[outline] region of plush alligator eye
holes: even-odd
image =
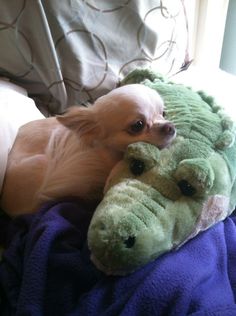
[[[144,129],[145,125],[144,121],[143,120],[139,120],[137,121],[130,126],[130,131],[133,135],[134,134],[141,132]]]
[[[165,117],[166,116],[166,112],[164,111],[163,110],[162,116]]]
[[[188,196],[192,196],[196,193],[196,189],[187,181],[186,180],[182,180],[178,182],[178,184],[179,188],[183,195]]]
[[[130,171],[135,175],[140,175],[144,172],[145,166],[144,162],[140,160],[134,159],[133,159],[130,164]]]

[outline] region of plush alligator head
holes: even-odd
[[[129,146],[123,160],[116,165],[110,175],[106,185],[104,198],[96,210],[91,222],[88,234],[88,242],[91,253],[91,257],[96,266],[107,274],[123,275],[131,272],[166,252],[177,248],[203,230],[224,219],[233,211],[236,204],[236,157],[235,128],[233,122],[227,118],[213,100],[202,93],[197,93],[186,87],[158,80],[144,82],[156,90],[163,96],[166,106],[167,118],[173,122],[177,129],[177,138],[169,147],[160,151],[155,146],[145,143],[136,143]]]

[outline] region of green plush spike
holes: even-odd
[[[148,69],[138,69],[133,71],[129,74],[122,80],[121,85],[125,85],[129,84],[140,83],[146,80],[155,81],[153,80],[163,81],[165,80],[164,76],[153,71]]]
[[[163,97],[166,108],[167,118],[174,123],[177,129],[177,136],[174,142],[167,148],[160,150],[150,144],[142,143],[131,144],[128,148],[124,158],[113,170],[107,181],[104,198],[96,210],[90,225],[88,235],[88,241],[92,259],[98,268],[108,274],[123,275],[131,272],[168,251],[176,249],[202,231],[227,217],[234,210],[236,203],[236,157],[235,124],[215,102],[212,97],[203,92],[196,92],[186,86],[170,82],[158,74],[144,70],[136,70],[125,78],[121,84],[140,82],[158,91]]]

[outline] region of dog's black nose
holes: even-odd
[[[174,124],[169,122],[167,122],[163,124],[160,128],[160,130],[163,134],[168,135],[174,135],[176,131]]]

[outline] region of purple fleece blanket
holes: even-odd
[[[165,255],[134,273],[124,277],[107,277],[95,269],[89,259],[89,252],[86,245],[86,233],[92,212],[82,202],[74,201],[66,201],[45,206],[40,212],[34,215],[21,217],[9,223],[2,217],[0,221],[1,232],[7,232],[6,248],[0,268],[0,315],[26,315],[49,316],[86,315],[93,316],[136,315],[140,316],[155,315],[163,316],[170,315],[177,316],[192,315],[231,316],[236,315],[235,297],[236,293],[236,219],[232,217],[206,231],[187,243],[177,251]]]

